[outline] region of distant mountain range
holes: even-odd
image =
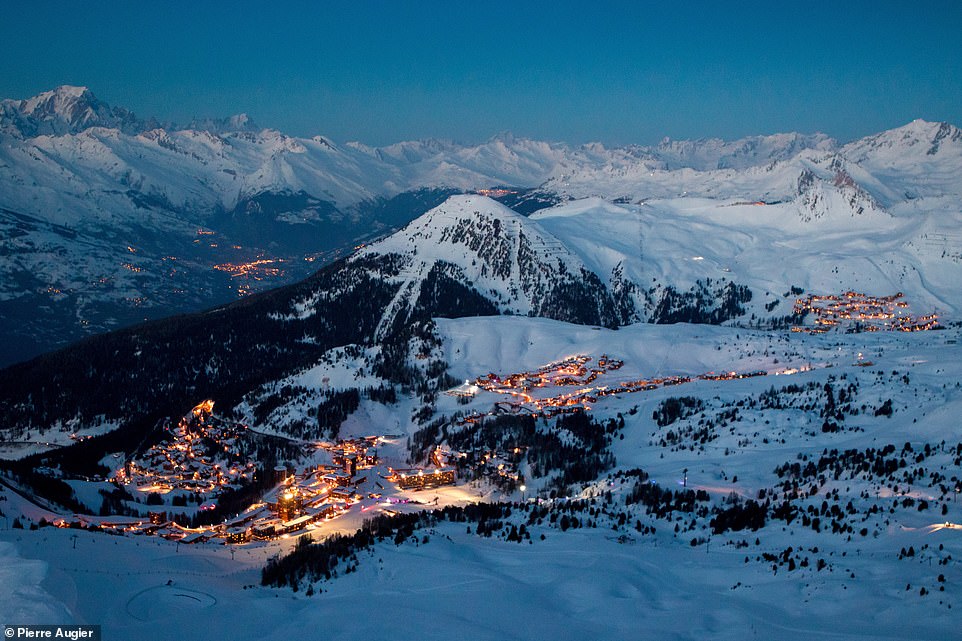
[[[208,307],[306,276],[321,265],[403,225],[455,194],[483,190],[525,215],[559,202],[590,197],[623,204],[642,204],[669,224],[652,226],[652,233],[685,223],[686,199],[703,198],[708,208],[742,202],[778,203],[778,219],[765,222],[806,238],[797,225],[816,224],[826,233],[897,228],[890,241],[921,258],[903,261],[960,260],[962,237],[956,232],[962,191],[962,133],[953,125],[920,121],[843,145],[823,135],[781,134],[737,140],[664,141],[652,147],[573,146],[501,135],[476,146],[428,139],[375,148],[358,143],[337,144],[325,137],[298,138],[255,126],[246,115],[179,126],[139,118],[128,110],[103,103],[84,87],[61,87],[28,100],[0,100],[0,336],[5,337],[0,364],[18,361],[91,334],[144,320]],[[624,259],[586,273],[604,283],[610,298],[598,303],[612,322],[657,317],[663,291],[707,287],[704,274],[658,267],[679,259],[651,255],[639,236]],[[530,314],[546,302],[531,297],[541,284],[510,284],[495,303],[499,310]],[[936,270],[924,295],[945,310],[956,306],[940,285],[944,270]],[[577,260],[592,265],[612,253],[597,246]],[[626,273],[659,272],[659,282],[643,284]],[[563,260],[568,277],[580,279],[581,264]],[[715,269],[736,269],[719,248]],[[460,265],[466,283],[473,273]],[[524,237],[546,247],[543,238]],[[432,269],[412,263],[404,269]]]

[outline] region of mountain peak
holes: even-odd
[[[379,323],[379,335],[408,316],[411,310],[440,291],[457,292],[451,296],[458,300],[486,300],[489,312],[541,316],[588,324],[614,325],[616,316],[610,295],[598,277],[585,268],[584,263],[540,225],[489,198],[478,195],[457,195],[429,211],[395,234],[368,247],[351,259],[360,264],[375,259],[388,260],[398,271],[392,276],[381,276],[400,284],[400,289]]]
[[[80,86],[62,85],[52,90],[46,91],[20,102],[22,115],[44,117],[57,116],[67,121],[79,115],[81,111],[88,109],[94,109],[102,104],[87,87]]]
[[[144,126],[129,110],[112,107],[98,99],[86,86],[63,85],[24,100],[3,100],[0,104],[0,130],[22,137],[75,134],[93,127],[115,128],[128,133],[138,133]]]
[[[962,155],[962,130],[947,122],[935,122],[917,119],[902,126],[875,134],[852,142],[844,147],[843,151],[847,157],[857,162],[863,162],[883,158],[901,165],[912,158],[923,158],[936,155],[952,147],[957,155]]]
[[[916,119],[904,125],[878,134],[873,137],[887,137],[900,139],[906,142],[912,143],[916,141],[925,142],[930,142],[936,139],[941,139],[947,136],[958,135],[960,130],[950,123],[943,121],[929,121],[922,119]]]
[[[88,93],[91,98],[96,100],[89,88],[85,86],[62,85],[51,91],[45,92],[47,94],[52,94],[60,96],[73,97],[80,97]]]
[[[508,130],[504,130],[496,134],[488,139],[487,143],[502,143],[506,145],[512,145],[520,140],[514,133]]]
[[[523,217],[507,207],[488,197],[475,194],[452,195],[440,205],[428,211],[410,223],[398,233],[371,246],[368,251],[379,253],[404,253],[424,240],[433,240],[447,239],[450,234],[448,230],[465,222],[472,224],[495,221],[498,228],[508,230],[507,221],[524,221]],[[519,228],[519,223],[512,223],[511,230]],[[450,239],[456,244],[458,237]]]

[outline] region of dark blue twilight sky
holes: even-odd
[[[101,99],[143,115],[180,122],[247,112],[260,124],[298,135],[325,134],[337,140],[384,144],[412,138],[441,137],[474,143],[506,130],[525,136],[570,142],[653,143],[661,138],[736,137],[781,131],[824,132],[844,141],[921,118],[962,124],[962,1],[862,1],[592,2],[396,1],[224,2],[194,0],[118,1],[7,0],[0,7],[0,97],[24,98],[61,84],[87,85]]]

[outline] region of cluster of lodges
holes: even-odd
[[[116,471],[112,480],[124,484],[135,484],[139,491],[163,494],[176,489],[197,494],[211,494],[251,477],[256,469],[252,461],[241,462],[238,452],[237,442],[246,426],[224,422],[212,415],[213,401],[207,400],[195,407],[173,427],[166,427],[172,439],[152,446],[139,459],[126,462],[122,468]],[[215,457],[225,461],[224,465],[215,461]]]
[[[149,512],[147,523],[143,519],[117,518],[104,519],[93,523],[102,529],[114,529],[118,532],[155,535],[184,544],[190,544],[219,539],[228,544],[239,544],[257,540],[268,540],[298,532],[319,521],[340,515],[360,498],[355,486],[365,481],[344,469],[330,466],[319,466],[299,474],[288,474],[287,468],[278,466],[275,470],[275,479],[280,485],[265,497],[266,501],[255,504],[234,519],[208,527],[188,528],[168,520],[165,511]],[[76,524],[67,522],[64,527]],[[87,528],[89,522],[81,524]]]
[[[363,498],[358,487],[367,481],[367,477],[358,477],[358,471],[376,466],[378,459],[375,446],[378,437],[368,437],[361,439],[346,440],[325,448],[332,452],[333,466],[321,465],[298,474],[288,475],[285,467],[275,467],[275,480],[280,484],[278,490],[268,495],[266,503],[255,506],[228,526],[237,538],[244,536],[243,531],[248,531],[251,538],[264,540],[286,535],[302,530],[323,519],[336,516],[346,511],[354,503]]]
[[[379,463],[376,448],[378,437],[373,436],[339,441],[332,445],[325,444],[320,446],[331,453],[333,466],[321,465],[297,474],[288,474],[287,468],[282,466],[275,467],[275,480],[280,486],[273,492],[268,494],[266,502],[253,507],[233,522],[228,523],[228,542],[244,542],[251,539],[265,540],[298,532],[323,519],[332,518],[343,513],[363,497],[359,488],[368,478],[358,476],[359,471],[371,468]]]
[[[517,482],[521,480],[519,463],[522,459],[522,448],[516,447],[508,452],[500,452],[494,449],[481,451],[453,452],[442,453],[439,447],[432,459],[432,461],[445,459],[457,466],[466,466],[472,469],[479,476],[504,479]]]
[[[540,398],[532,395],[531,390],[538,388],[580,386],[590,385],[605,373],[621,369],[623,361],[603,355],[598,359],[596,367],[589,368],[592,357],[585,355],[579,355],[546,365],[533,372],[523,372],[501,377],[493,373],[478,378],[472,387],[467,383],[453,391],[453,396],[473,395],[476,390],[484,390],[515,397],[516,401],[495,403],[496,413],[517,413],[526,412],[539,417],[549,417],[581,411],[597,400],[597,395],[607,387],[587,388],[576,392]],[[479,413],[460,419],[460,424],[472,423],[483,418]],[[463,393],[462,388],[469,390],[469,394]]]
[[[687,376],[668,376],[619,383],[622,388],[613,393],[644,391],[648,391],[660,388],[690,383],[694,378]],[[719,381],[736,380],[761,376],[767,376],[767,372],[763,370],[756,370],[747,372],[739,372],[733,371],[720,373],[710,372],[697,375],[693,380],[712,381]]]
[[[334,465],[322,465],[307,469],[299,474],[291,474],[284,465],[274,468],[274,481],[277,487],[256,504],[232,520],[214,526],[190,529],[168,520],[165,511],[149,512],[149,519],[113,518],[99,520],[75,518],[76,522],[64,523],[64,527],[93,525],[120,533],[152,534],[187,544],[222,538],[227,543],[244,543],[254,540],[266,540],[298,532],[321,520],[339,515],[362,497],[356,488],[367,480],[357,472],[377,465],[377,437],[365,437],[322,446],[330,451]],[[150,484],[139,487],[144,491],[177,488],[197,491],[215,489],[237,474],[243,477],[253,473],[253,463],[238,470],[232,468],[225,474],[218,465],[209,463],[195,448],[201,438],[213,442],[228,452],[239,427],[226,425],[211,416],[213,402],[206,401],[199,405],[173,429],[174,442],[152,447],[145,459],[158,465],[149,467],[131,463],[117,474],[118,480],[124,479],[130,482],[138,478]],[[206,474],[200,474],[200,465],[206,465]]]
[[[256,506],[227,524],[228,543],[243,543],[252,539],[261,540],[268,540],[300,531],[321,520],[335,516],[346,511],[355,498],[353,491],[335,494],[334,490],[344,488],[331,488],[324,483],[302,485],[301,482],[308,481],[317,474],[298,479],[293,477],[278,490],[273,500]]]
[[[167,511],[149,511],[146,519],[133,517],[108,517],[98,518],[75,515],[70,519],[63,518],[55,520],[53,524],[58,527],[69,528],[95,529],[109,533],[159,536],[168,540],[187,545],[217,540],[226,544],[247,542],[251,540],[250,528],[239,528],[230,523],[219,524],[208,527],[190,528],[168,519]]]
[[[486,188],[484,189],[479,189],[474,193],[492,198],[498,198],[518,193],[515,191],[503,188]]]
[[[358,474],[379,464],[376,446],[379,437],[366,437],[317,446],[330,452],[333,465],[318,465],[294,474],[284,466],[274,467],[274,480],[276,487],[265,495],[262,500],[229,521],[207,527],[189,528],[170,520],[165,510],[150,511],[147,517],[88,517],[76,515],[71,519],[61,519],[54,523],[60,527],[96,528],[118,534],[141,534],[159,536],[185,545],[217,540],[227,544],[239,544],[288,536],[310,528],[319,521],[339,516],[364,497],[360,487],[369,479]],[[456,483],[456,470],[447,466],[434,470],[414,469],[391,471],[386,479],[396,482],[403,489],[422,489]],[[198,407],[176,432],[179,437],[189,441],[188,435],[202,430],[206,439],[219,437],[210,416],[212,402]],[[374,499],[381,498],[380,492],[373,487],[367,496]],[[385,489],[374,475],[373,484],[381,490]]]
[[[597,367],[589,368],[590,357],[582,355],[547,365],[533,372],[516,373],[503,378],[493,373],[477,379],[476,385],[486,390],[515,397],[513,401],[495,402],[493,411],[486,414],[476,412],[458,419],[457,425],[475,423],[487,416],[498,414],[528,414],[540,418],[550,418],[558,415],[589,410],[600,398],[656,389],[691,382],[693,378],[686,376],[669,376],[620,382],[617,386],[602,386],[586,387],[570,392],[544,397],[537,397],[532,394],[533,388],[580,386],[593,384],[598,377],[623,367],[624,362],[604,355],[598,359]],[[767,375],[765,371],[757,370],[749,372],[706,373],[694,377],[700,380],[732,380]]]
[[[908,303],[904,300],[901,292],[888,296],[873,296],[853,291],[847,291],[840,295],[812,295],[795,301],[794,312],[798,316],[810,313],[814,315],[814,327],[794,326],[791,331],[809,333],[824,333],[830,329],[844,325],[850,327],[857,327],[865,331],[904,331],[909,332],[939,329],[938,316],[934,314],[915,317],[907,313]]]
[[[754,370],[756,371],[744,372],[730,372],[717,374],[713,372],[702,374],[696,377],[700,380],[719,381],[735,380],[762,376],[766,376],[767,372],[763,370]]]
[[[623,361],[603,355],[598,359],[597,366],[593,368],[588,367],[592,357],[585,355],[579,355],[546,365],[533,372],[515,373],[503,378],[493,373],[478,378],[475,384],[484,390],[502,393],[512,393],[517,390],[526,391],[533,388],[556,386],[589,385],[606,372],[618,370],[623,366]]]
[[[371,468],[378,463],[377,447],[378,437],[374,436],[342,440],[331,446],[321,446],[330,452],[334,465],[342,467],[344,472],[353,476],[360,470]]]

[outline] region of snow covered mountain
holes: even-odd
[[[223,634],[255,630],[265,638],[290,638],[307,623],[379,635],[422,632],[364,615],[386,579],[392,583],[386,608],[404,623],[409,606],[396,596],[431,597],[431,619],[448,625],[435,639],[468,622],[490,639],[511,637],[534,615],[550,620],[554,636],[637,638],[639,604],[657,614],[649,623],[664,636],[739,638],[752,626],[778,638],[845,637],[941,638],[956,625],[960,509],[955,498],[962,448],[955,433],[962,368],[952,356],[961,331],[800,334],[766,328],[803,292],[839,294],[850,287],[934,305],[953,322],[959,317],[959,260],[923,244],[927,234],[950,233],[960,215],[891,214],[852,162],[834,153],[803,158],[792,196],[780,203],[696,197],[620,202],[594,198],[569,201],[524,217],[481,195],[453,195],[397,232],[296,283],[210,310],[101,335],[0,371],[0,452],[5,460],[0,491],[13,528],[0,534],[8,584],[28,585],[2,602],[39,622],[98,620],[113,634],[150,637],[158,625],[185,633],[184,600]],[[218,494],[214,505],[179,485],[220,464],[175,440],[165,421],[208,397],[242,430],[258,476]],[[379,460],[336,493],[317,479],[359,442]],[[280,520],[280,491],[269,474],[280,463],[296,469],[291,486],[317,503],[292,520]],[[400,483],[412,465],[428,480],[443,462],[457,469],[454,485],[417,490]],[[236,445],[237,434],[202,431],[208,453]],[[147,461],[134,483],[101,478]],[[635,320],[733,322],[739,326],[625,323]],[[465,601],[503,604],[464,619]],[[333,597],[346,606],[320,618],[317,602]],[[179,525],[147,523],[161,509]],[[63,579],[55,589],[42,580],[45,567]],[[197,519],[188,536],[181,524]]]
[[[0,133],[21,138],[29,138],[39,136],[55,136],[78,133],[93,127],[114,128],[134,135],[151,126],[139,120],[128,110],[118,107],[112,107],[96,98],[86,87],[62,86],[24,100],[3,99],[0,103]]]
[[[204,308],[306,276],[316,266],[408,222],[453,194],[507,185],[501,200],[527,213],[562,200],[594,197],[625,204],[660,200],[659,215],[671,216],[688,206],[667,204],[673,199],[704,198],[721,207],[740,202],[766,202],[789,221],[854,230],[888,221],[899,227],[918,225],[917,234],[901,239],[922,264],[962,255],[962,240],[952,227],[962,195],[962,145],[959,129],[944,123],[917,122],[842,146],[824,135],[778,134],[728,142],[711,139],[611,148],[596,143],[577,146],[531,140],[503,134],[475,146],[435,140],[405,142],[378,148],[356,143],[340,144],[321,136],[298,138],[258,127],[245,115],[179,125],[138,118],[127,110],[103,103],[84,87],[61,87],[29,99],[0,101],[0,334],[8,339],[0,364],[14,362],[90,334],[169,314]],[[680,295],[718,287],[662,280],[652,288],[612,277],[611,266],[597,276],[608,285],[619,319],[657,317],[661,289],[673,285]],[[523,295],[503,297],[499,309],[527,310],[534,302]],[[771,224],[746,212],[743,224]]]
[[[956,320],[962,307],[962,258],[956,253],[932,250],[932,239],[947,239],[962,222],[959,212],[909,217],[891,215],[853,179],[849,164],[836,155],[808,163],[793,197],[781,203],[695,198],[652,199],[642,203],[615,203],[596,198],[570,201],[525,217],[481,195],[454,195],[389,237],[366,246],[295,285],[208,313],[114,334],[3,372],[0,406],[4,423],[22,434],[56,424],[83,431],[186,403],[185,390],[209,390],[253,411],[274,404],[275,386],[301,389],[297,373],[317,367],[319,359],[343,360],[347,348],[377,380],[437,391],[446,365],[439,359],[433,319],[499,315],[532,316],[591,326],[618,327],[637,322],[735,324],[743,327],[782,328],[801,322],[795,303],[799,295],[838,296],[852,290],[880,297],[902,296],[898,314],[940,315],[946,323]],[[132,377],[141,383],[133,394],[124,385]]]
[[[454,196],[392,236],[328,266],[301,282],[208,313],[162,321],[91,339],[66,350],[3,370],[1,409],[9,426],[22,437],[26,430],[70,423],[81,432],[172,403],[197,389],[232,389],[235,402],[261,384],[311,366],[329,350],[354,345],[376,349],[368,366],[384,378],[406,384],[423,377],[408,362],[410,349],[431,353],[432,318],[511,314],[539,316],[583,324],[615,326],[621,323],[605,284],[573,254],[534,221],[521,216],[484,196]],[[122,380],[140,380],[139,391],[131,393]],[[90,396],[90,385],[101,391]],[[434,368],[434,378],[444,371]]]
[[[416,305],[457,305],[461,298],[451,292],[452,287],[474,292],[487,313],[545,317],[585,324],[617,325],[619,321],[613,302],[601,280],[575,255],[537,223],[488,198],[480,196],[456,196],[428,212],[392,236],[363,249],[349,260],[349,264],[374,259],[390,259],[399,271],[387,281],[398,286],[398,291],[379,323],[379,335],[385,334],[390,328],[407,322]]]
[[[837,141],[823,134],[804,135],[796,133],[754,136],[735,141],[726,141],[719,139],[710,139],[677,141],[665,138],[649,153],[663,163],[663,170],[689,168],[701,171],[710,171],[716,169],[742,169],[787,160],[807,149],[822,151],[834,151],[837,147]]]

